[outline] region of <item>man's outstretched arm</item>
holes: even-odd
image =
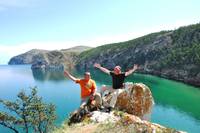
[[[78,79],[73,76],[67,71],[65,69],[64,74],[64,76],[69,78],[75,82],[78,80]]]
[[[133,68],[126,72],[125,71],[125,76],[128,76],[138,69],[140,67],[136,64],[134,64]]]
[[[110,74],[110,70],[107,69],[101,66],[100,64],[96,63],[95,62],[94,67],[98,68],[103,72],[109,74]]]

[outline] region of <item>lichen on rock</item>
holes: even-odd
[[[151,91],[150,90],[145,84],[141,83],[134,83],[131,89],[130,87],[128,91],[126,91],[122,92],[118,97],[116,105],[116,108],[123,111],[127,112],[127,113],[135,115],[143,119],[146,114],[151,114],[151,111],[153,107],[154,102]]]

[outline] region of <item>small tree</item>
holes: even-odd
[[[47,104],[42,101],[42,98],[37,95],[37,91],[36,86],[35,88],[31,88],[31,93],[30,95],[26,95],[24,91],[21,91],[17,96],[17,100],[14,102],[4,100],[0,100],[0,103],[4,105],[11,113],[10,114],[6,112],[0,112],[0,125],[1,125],[8,128],[12,130],[16,133],[19,133],[19,129],[21,128],[27,133],[32,132],[33,130],[37,133],[46,133],[52,128],[53,128],[55,118],[56,120],[55,110],[55,106],[52,104]]]

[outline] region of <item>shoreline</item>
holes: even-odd
[[[185,84],[186,85],[187,85],[198,88],[199,90],[200,88],[200,82],[196,84],[191,82],[192,81],[188,81],[183,79],[178,79],[172,76],[170,76],[160,72],[152,72],[141,71],[137,72],[134,72],[140,74],[145,74],[158,77],[161,78],[170,80]],[[34,70],[35,69],[31,69],[31,64],[20,64],[14,65],[4,64],[0,64],[0,66],[4,67],[7,66],[30,66],[30,68],[33,72]]]
[[[161,78],[174,81],[185,84],[186,85],[187,85],[200,89],[200,82],[199,84],[195,84],[190,82],[183,79],[179,79],[165,75],[161,73],[159,74],[144,72],[134,72],[140,74],[145,74],[158,77]]]

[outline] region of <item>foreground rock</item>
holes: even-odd
[[[83,122],[69,126],[67,124],[63,124],[61,128],[56,129],[53,133],[185,133],[182,131],[177,131],[177,130],[165,127],[158,124],[153,123],[143,120],[142,120],[138,117],[130,114],[118,111],[113,111],[109,113],[102,112],[98,111],[94,111],[90,117],[85,117],[85,120],[84,118]]]
[[[150,119],[146,117],[150,117],[151,111],[153,107],[154,102],[151,91],[150,90],[145,84],[141,83],[136,83],[134,84],[130,84],[130,86],[118,96],[117,101],[115,108],[118,110],[120,110],[139,117],[142,119],[148,119],[146,120]],[[109,103],[111,99],[111,96],[106,96],[109,98],[105,98]]]
[[[154,102],[151,91],[150,90],[147,86],[141,83],[137,83],[133,85],[128,92],[126,91],[119,95],[118,98],[117,102],[116,107],[120,110],[127,112],[127,113],[135,115],[145,119],[145,115],[151,114],[151,111],[153,107]]]

